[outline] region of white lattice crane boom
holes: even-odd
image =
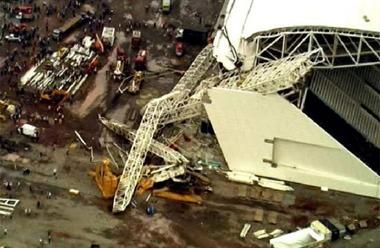
[[[117,190],[114,198],[113,211],[116,212],[124,211],[130,202],[137,184],[140,177],[146,155],[150,147],[156,130],[159,125],[164,125],[176,121],[184,120],[199,115],[202,110],[202,99],[206,94],[208,88],[215,86],[236,89],[255,91],[264,94],[270,94],[291,87],[310,70],[313,64],[310,60],[310,56],[316,52],[303,54],[260,65],[255,69],[249,73],[242,73],[236,72],[228,73],[226,78],[222,80],[217,77],[204,81],[200,86],[198,83],[213,63],[212,52],[212,46],[206,46],[197,57],[184,75],[170,93],[159,98],[154,99],[147,104],[146,109],[139,128],[136,133],[130,153],[123,170]]]
[[[149,149],[150,152],[164,159],[167,164],[186,164],[190,161],[180,153],[164,144],[153,139],[151,142]],[[135,132],[130,130],[126,125],[115,121],[109,120],[103,117],[99,116],[99,121],[106,127],[110,130],[119,135],[132,142],[133,142],[136,136]]]
[[[203,104],[205,96],[207,97],[207,89],[214,87],[228,88],[256,92],[263,94],[269,94],[290,88],[310,71],[314,64],[310,59],[311,55],[319,51],[315,51],[299,55],[265,63],[259,65],[249,73],[229,72],[225,73],[222,77],[215,76],[202,81],[192,96],[183,100],[178,106],[170,111],[164,113],[160,121],[161,126],[171,123],[181,121],[199,116],[203,110]]]
[[[159,124],[162,114],[173,108],[177,108],[183,99],[187,97],[212,64],[213,63],[212,50],[212,46],[207,46],[198,55],[184,75],[170,93],[159,98],[153,100],[148,103],[134,141],[122,174],[115,194],[113,206],[113,212],[117,212],[124,211],[130,202],[142,171],[144,161],[156,130]]]

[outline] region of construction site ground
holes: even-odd
[[[13,151],[0,147],[0,169],[1,197],[19,199],[20,203],[16,207],[12,217],[0,216],[0,245],[17,248],[44,247],[90,247],[92,243],[103,247],[153,247],[226,247],[268,247],[268,239],[258,240],[253,236],[253,232],[264,228],[269,232],[278,228],[286,232],[310,225],[311,221],[324,217],[333,217],[346,224],[365,219],[369,226],[360,230],[349,240],[341,240],[324,247],[361,247],[380,248],[380,204],[378,200],[337,192],[323,192],[319,189],[300,185],[293,185],[295,192],[283,192],[255,186],[233,183],[227,180],[222,173],[227,167],[215,137],[194,132],[191,140],[181,141],[180,146],[184,153],[203,160],[205,156],[221,163],[221,168],[203,170],[211,181],[213,192],[202,193],[203,203],[199,205],[170,201],[152,196],[148,203],[154,206],[156,212],[152,217],[146,214],[146,199],[149,193],[135,197],[136,207],[129,206],[124,213],[112,214],[112,200],[103,200],[89,172],[108,155],[100,146],[110,139],[120,141],[106,132],[97,120],[98,114],[126,123],[137,129],[140,117],[140,110],[149,100],[169,92],[179,79],[181,74],[174,73],[150,78],[143,83],[141,91],[136,95],[124,94],[116,98],[116,92],[119,82],[107,81],[106,73],[111,63],[115,62],[116,47],[121,46],[132,54],[128,47],[131,33],[127,33],[125,25],[126,14],[131,14],[138,23],[149,23],[148,27],[142,27],[143,42],[148,54],[148,70],[152,73],[159,73],[168,69],[185,70],[203,46],[187,45],[185,57],[175,58],[173,39],[168,37],[161,24],[168,21],[176,25],[198,26],[202,24],[213,25],[224,2],[211,0],[203,1],[175,0],[170,15],[164,16],[156,13],[154,8],[159,8],[161,1],[114,1],[109,1],[114,13],[107,26],[116,27],[117,34],[116,45],[102,59],[102,68],[88,80],[71,104],[67,103],[64,110],[65,118],[62,124],[38,121],[31,123],[42,128],[41,137],[37,144],[16,133],[16,126],[12,120],[0,123],[0,136],[15,142]],[[16,77],[0,76],[0,91],[2,96],[22,104],[25,116],[38,113],[51,119],[56,117],[55,111],[49,110],[49,103],[41,103],[36,96],[30,93],[16,95],[15,85],[22,73]],[[95,149],[95,161],[90,162],[90,153],[80,145],[73,134],[76,129],[87,143]],[[19,49],[19,45],[6,43],[3,39],[0,48],[0,62],[15,49]],[[238,237],[245,222],[253,225],[245,240]],[[50,31],[62,24],[54,17],[48,17]],[[30,24],[45,27],[45,16]],[[95,9],[100,7],[95,1],[85,1],[89,6]],[[27,60],[26,56],[19,52],[15,60]],[[198,131],[199,120],[195,120],[191,127]],[[84,32],[78,28],[68,39]],[[10,190],[2,185],[7,181],[13,185]],[[57,1],[59,8],[64,8],[66,1]],[[79,190],[79,194],[70,194],[69,189]],[[29,208],[32,212],[27,216],[24,210]],[[53,239],[48,243],[48,230]],[[124,141],[123,147],[128,147],[128,142]],[[144,10],[146,5],[150,6],[149,11]],[[30,169],[30,174],[25,173],[25,169]],[[52,175],[55,168],[58,176]],[[37,202],[42,204],[38,209]],[[35,2],[42,4],[43,0]]]

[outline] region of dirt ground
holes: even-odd
[[[107,155],[100,145],[106,139],[120,140],[107,133],[97,121],[98,114],[138,127],[140,109],[151,99],[169,92],[181,76],[175,73],[163,76],[149,78],[145,81],[139,94],[116,97],[117,82],[106,80],[105,73],[115,57],[115,51],[109,51],[103,57],[103,66],[98,73],[90,78],[72,104],[67,104],[64,109],[65,119],[63,123],[54,125],[40,121],[30,122],[42,128],[41,138],[37,144],[15,132],[15,125],[12,121],[0,122],[0,136],[19,143],[14,152],[0,148],[0,182],[12,182],[13,188],[7,189],[1,184],[1,193],[3,198],[16,198],[20,201],[11,218],[0,215],[0,245],[17,248],[44,247],[88,247],[92,244],[99,244],[101,248],[130,247],[152,248],[159,247],[236,248],[243,247],[268,247],[268,239],[258,240],[251,233],[264,228],[269,232],[277,228],[287,231],[306,226],[313,220],[324,217],[334,217],[344,223],[350,223],[359,220],[369,220],[367,229],[358,231],[350,240],[340,240],[325,247],[379,247],[380,215],[380,202],[376,200],[337,192],[322,192],[318,189],[299,185],[292,185],[296,191],[288,193],[228,182],[221,172],[226,166],[215,137],[200,134],[195,128],[193,141],[180,141],[181,153],[200,159],[206,156],[221,163],[221,170],[205,169],[204,173],[210,178],[213,189],[212,193],[202,192],[203,203],[199,205],[187,204],[151,197],[148,203],[155,207],[156,215],[148,216],[145,212],[147,194],[135,197],[136,207],[131,206],[123,213],[115,215],[111,213],[112,201],[103,199],[93,180],[87,173]],[[143,46],[148,52],[148,72],[159,72],[169,68],[185,71],[202,47],[187,44],[185,57],[175,58],[173,40],[166,35],[166,30],[159,26],[170,21],[173,25],[202,26],[213,26],[224,1],[208,0],[202,1],[174,0],[171,14],[164,16],[157,12],[160,4],[159,0],[123,1],[110,0],[110,5],[115,12],[107,25],[117,27],[116,46],[121,46],[132,56],[136,53],[129,48],[131,33],[127,31],[126,18],[130,13],[134,20],[140,23],[149,23],[148,27],[142,27]],[[33,112],[53,118],[57,113],[48,109],[49,104],[39,102],[32,93],[16,94],[16,85],[21,74],[0,76],[0,91],[3,96],[22,104],[24,120]],[[43,17],[30,24],[41,26],[41,36],[62,24],[56,17]],[[78,131],[90,146],[95,147],[95,162],[91,162],[88,151],[80,147],[75,138],[74,130]],[[0,57],[4,58],[20,45],[1,42]],[[245,240],[239,238],[239,234],[245,222],[253,225]],[[195,125],[180,127],[188,132],[199,125],[199,120],[195,120]],[[100,5],[97,1],[85,1],[96,10]],[[58,8],[65,8],[67,1],[57,1]],[[259,221],[255,217],[262,210],[265,218]],[[69,189],[76,189],[80,191],[79,195],[70,194]],[[16,60],[26,60],[25,55],[18,53]],[[24,168],[31,170],[29,175],[23,175]],[[27,216],[23,210],[31,208],[31,214]],[[52,237],[51,243],[47,242],[49,229]],[[46,18],[48,18],[49,30],[45,31]],[[128,142],[122,141],[122,146],[128,148]],[[268,216],[276,216],[275,224]],[[31,149],[24,150],[24,144],[28,144]],[[53,169],[57,169],[57,177],[53,176]],[[84,31],[77,29],[72,36]],[[77,147],[68,150],[73,143]],[[148,11],[144,10],[146,5],[150,6]],[[37,202],[41,202],[41,207],[37,208]],[[56,2],[47,0],[47,4]],[[34,2],[42,4],[43,0]],[[138,117],[132,118],[135,112]],[[52,198],[47,197],[50,191]],[[7,228],[7,234],[2,232]]]

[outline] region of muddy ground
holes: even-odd
[[[97,120],[98,113],[138,128],[140,108],[151,99],[169,92],[180,78],[180,74],[171,74],[159,77],[148,78],[137,95],[125,94],[115,99],[118,82],[106,80],[105,74],[108,67],[115,59],[115,50],[109,50],[102,58],[102,67],[97,74],[91,77],[71,104],[66,104],[64,111],[65,119],[63,123],[52,125],[46,122],[30,121],[43,129],[40,141],[36,143],[15,133],[15,124],[11,121],[0,123],[0,135],[20,144],[15,151],[0,150],[0,182],[9,181],[14,186],[9,190],[2,186],[0,191],[3,197],[21,199],[12,217],[0,217],[0,245],[19,248],[28,247],[88,247],[95,243],[103,247],[226,247],[267,247],[268,240],[256,240],[251,233],[265,227],[269,232],[277,228],[287,231],[306,226],[313,220],[323,217],[334,217],[345,223],[365,219],[369,222],[367,230],[361,230],[349,241],[344,240],[334,243],[330,247],[370,247],[377,248],[380,241],[378,236],[380,208],[378,201],[372,199],[334,192],[322,192],[317,189],[294,184],[295,192],[287,193],[228,182],[219,170],[205,170],[205,174],[212,180],[213,193],[202,193],[203,204],[197,205],[182,203],[151,197],[149,201],[156,209],[156,214],[151,217],[145,214],[147,194],[135,197],[138,206],[128,208],[125,212],[117,215],[111,213],[112,200],[103,200],[88,172],[107,155],[99,144],[106,139],[121,140],[107,134]],[[169,68],[185,70],[202,47],[188,44],[185,57],[175,58],[172,41],[160,25],[169,22],[175,25],[213,26],[223,2],[210,0],[204,1],[174,0],[172,12],[167,17],[158,13],[159,1],[109,1],[115,13],[107,25],[117,27],[117,46],[122,46],[132,57],[135,52],[129,49],[130,37],[125,20],[129,13],[140,23],[149,23],[148,27],[142,27],[143,46],[148,52],[148,71],[159,72]],[[16,87],[20,74],[13,76],[0,76],[0,93],[23,106],[23,118],[27,120],[31,113],[36,113],[54,118],[56,113],[48,109],[49,103],[42,103],[31,93],[16,95]],[[207,157],[218,161],[226,168],[221,152],[214,137],[206,136],[196,131],[192,141],[180,141],[183,154],[194,154],[199,158]],[[48,17],[49,31],[45,32],[46,17],[42,17],[29,25],[41,25],[41,35],[48,35],[52,29],[62,24],[56,17]],[[74,136],[74,130],[78,131],[90,146],[95,147],[95,162],[91,162],[88,151],[80,146]],[[3,59],[15,49],[21,50],[19,45],[3,42],[0,51],[0,55]],[[253,225],[246,239],[240,239],[239,234],[245,222]],[[271,224],[266,215],[277,215],[277,223]],[[259,221],[254,217],[258,211],[264,211],[264,219]],[[85,30],[78,29],[66,39],[73,39]],[[85,1],[92,7],[99,8],[97,1]],[[79,195],[70,194],[68,189],[76,189],[80,191]],[[67,1],[57,1],[59,8],[64,8]],[[27,60],[24,55],[18,54],[15,60]],[[29,216],[24,214],[25,207],[33,210]],[[48,230],[52,231],[52,241],[48,243]],[[25,151],[23,143],[30,144],[30,149]],[[22,173],[24,169],[30,169],[29,176]],[[58,170],[57,177],[52,176],[54,168]],[[50,200],[47,196],[49,192],[53,193]],[[146,5],[150,6],[149,11],[144,10]],[[39,200],[42,207],[36,208]],[[122,141],[127,148],[129,142]],[[70,145],[74,147],[67,152]],[[8,234],[2,233],[5,228]],[[195,127],[200,123],[195,121]]]

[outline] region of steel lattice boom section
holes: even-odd
[[[222,87],[250,91],[254,91],[263,94],[271,94],[291,87],[307,74],[315,64],[309,58],[320,51],[316,50],[311,52],[297,55],[292,57],[288,57],[259,65],[249,73],[241,75],[241,79],[237,80],[237,75],[222,81],[220,85]]]
[[[216,76],[202,81],[192,96],[183,100],[179,106],[165,113],[161,119],[160,124],[164,125],[175,122],[193,118],[200,115],[203,110],[203,99],[208,89],[215,86],[223,88],[227,88],[258,92],[262,94],[269,94],[290,88],[295,84],[310,71],[314,64],[310,59],[311,56],[318,52],[318,50],[308,53],[301,54],[295,56],[261,64],[248,73],[241,73],[236,71],[225,73],[222,77]]]
[[[135,138],[127,161],[124,167],[115,195],[113,206],[113,212],[117,212],[124,211],[130,202],[139,179],[143,166],[144,161],[156,130],[159,124],[162,114],[173,108],[176,108],[181,101],[188,96],[191,91],[213,63],[212,50],[212,46],[206,46],[196,58],[190,67],[172,91],[172,92],[159,98],[153,100],[149,102],[146,109]]]
[[[198,116],[202,113],[203,109],[202,102],[205,95],[208,89],[213,87],[217,85],[220,81],[220,76],[214,76],[201,81],[201,82],[194,91],[196,92],[191,96],[182,100],[177,107],[172,109],[168,111],[161,117],[160,124],[162,125],[166,125],[170,123],[177,122],[189,119]]]
[[[252,66],[257,65],[263,62],[272,61],[302,53],[312,51],[320,48],[321,52],[313,55],[312,60],[321,60],[315,68],[338,68],[364,66],[380,64],[380,34],[377,32],[369,32],[357,30],[349,30],[325,27],[296,27],[291,28],[287,31],[271,31],[266,33],[262,33],[252,37],[253,40],[251,46],[257,48],[257,50],[252,62]]]
[[[153,139],[154,134],[159,124],[164,124],[189,118],[199,115],[202,109],[202,99],[207,89],[218,84],[219,80],[215,77],[207,81],[197,87],[197,84],[213,63],[212,54],[212,47],[209,46],[201,51],[188,70],[170,93],[159,98],[152,100],[148,104],[133,143],[128,159],[126,163],[115,195],[113,209],[114,212],[124,211],[131,200],[136,186],[140,177],[146,155]],[[267,63],[258,67],[252,72],[243,77],[237,73],[228,73],[228,78],[222,81],[220,86],[222,87],[256,91],[260,93],[267,94],[291,87],[310,70],[313,64],[308,58],[317,51],[311,52],[273,62]],[[191,96],[190,95],[195,88],[197,92]]]
[[[188,159],[182,155],[182,154],[167,146],[162,143],[155,140],[152,140],[149,150],[152,153],[164,159],[166,163],[171,164],[185,164],[189,163]],[[133,142],[136,136],[135,132],[130,130],[126,125],[115,121],[108,120],[105,118],[99,116],[99,121],[107,128],[113,132],[123,137],[132,142]]]
[[[115,195],[113,207],[113,212],[117,212],[124,211],[130,202],[141,173],[146,156],[163,111],[177,101],[178,101],[179,92],[174,92],[153,100],[149,103],[141,122],[127,160],[122,173]]]
[[[196,87],[198,82],[199,82],[210,67],[214,62],[214,59],[212,55],[213,49],[212,45],[208,45],[201,51],[192,63],[183,76],[179,81],[174,87],[171,92],[178,91],[182,92],[185,90],[189,90],[190,92]]]

